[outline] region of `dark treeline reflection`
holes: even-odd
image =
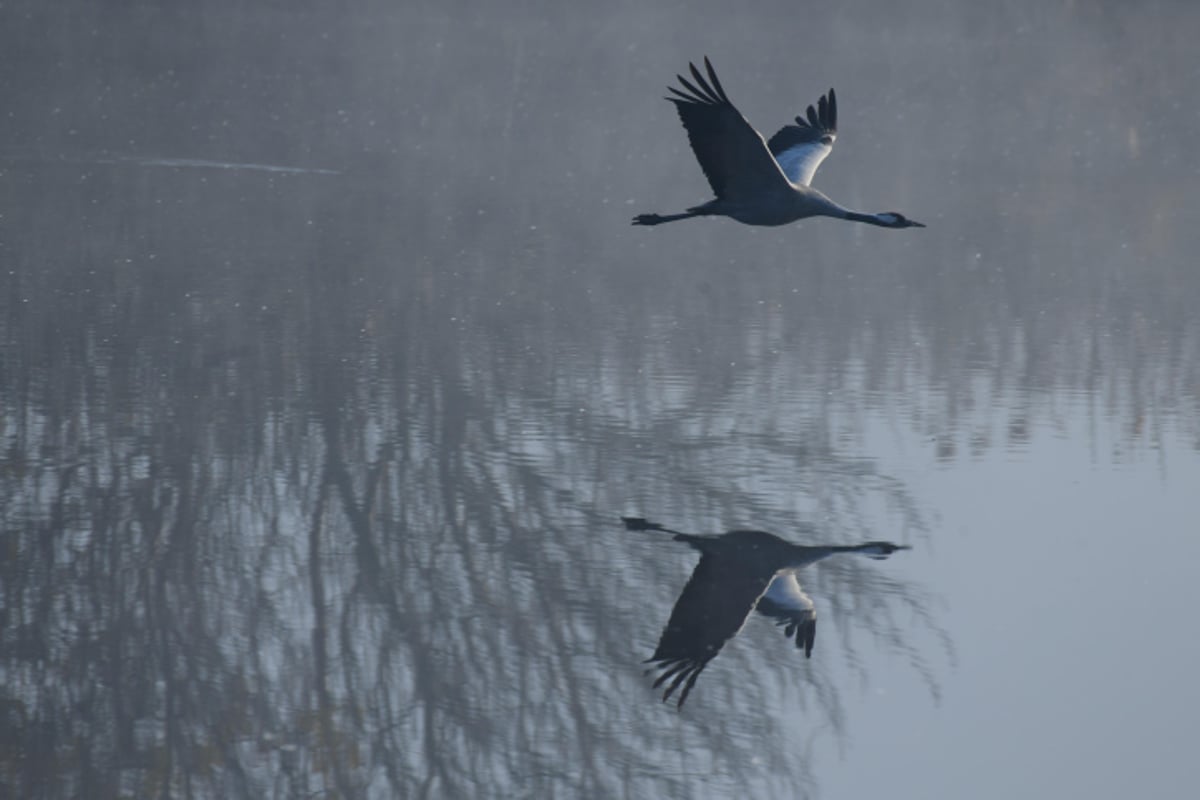
[[[879,645],[895,669],[917,670],[934,696],[952,648],[938,621],[936,593],[867,563],[830,561],[807,576],[824,627],[808,664],[768,625],[750,627],[712,664],[683,716],[660,705],[639,671],[693,562],[673,544],[619,529],[619,514],[642,514],[703,533],[751,523],[797,539],[797,519],[813,521],[830,543],[878,537],[926,543],[938,510],[877,464],[865,431],[874,418],[919,431],[945,462],[1023,443],[1076,407],[1138,448],[1186,427],[1195,446],[1199,342],[1194,189],[1173,158],[1179,126],[1141,124],[1170,107],[1176,36],[1136,66],[1103,57],[1185,26],[1054,7],[1032,26],[1018,3],[942,21],[957,59],[1007,52],[1011,30],[1029,30],[1006,69],[973,67],[948,99],[929,88],[946,70],[898,16],[901,43],[868,49],[855,22],[831,22],[867,63],[844,76],[859,104],[857,149],[821,169],[849,203],[876,195],[932,225],[921,238],[815,224],[763,232],[717,224],[632,232],[631,213],[700,199],[701,181],[659,87],[699,49],[689,41],[681,61],[608,52],[597,35],[635,29],[679,44],[674,18],[546,21],[535,3],[497,20],[438,11],[252,13],[236,2],[191,12],[132,4],[113,21],[86,15],[47,29],[43,5],[29,3],[0,34],[29,79],[12,90],[11,143],[0,169],[0,791],[12,796],[679,797],[740,792],[812,795],[816,781],[802,742],[784,738],[785,714],[800,713],[811,731],[846,732],[836,676],[867,676],[859,653]],[[114,155],[336,168],[338,175],[145,166]],[[798,93],[795,81],[765,80],[743,59],[737,92],[756,113]],[[910,126],[937,101],[943,120],[882,148],[865,120],[902,115]],[[1063,89],[1088,67],[1148,87],[1116,104],[1095,84]],[[1058,117],[1025,113],[1019,133],[994,121],[996,87],[1007,80],[1016,109],[1057,108]],[[1040,36],[1073,54],[1063,75],[1041,83]],[[904,75],[912,95],[868,89],[881,73]],[[903,70],[871,61],[880,52],[907,53]],[[735,35],[727,52],[770,52]],[[56,31],[51,49],[30,45],[42,28]]]

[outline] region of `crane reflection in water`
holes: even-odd
[[[877,540],[855,545],[796,545],[765,531],[735,530],[719,535],[699,535],[680,532],[639,517],[621,517],[626,529],[637,531],[661,531],[701,552],[700,560],[676,602],[653,655],[646,661],[658,675],[653,685],[656,689],[665,685],[662,701],[666,702],[679,689],[677,708],[682,707],[703,669],[742,628],[753,610],[776,621],[807,657],[811,657],[816,632],[816,612],[811,598],[803,591],[796,577],[798,569],[839,553],[855,553],[879,560],[911,547]]]

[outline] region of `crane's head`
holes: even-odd
[[[871,541],[855,547],[855,551],[874,559],[881,560],[886,558],[896,551],[911,549],[909,545],[898,545],[890,542],[882,541]]]
[[[910,220],[903,215],[897,212],[885,212],[874,215],[881,226],[892,228],[926,227],[925,225],[914,220]]]

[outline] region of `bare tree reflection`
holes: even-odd
[[[720,713],[697,718],[664,742],[660,709],[647,705],[635,635],[653,635],[645,614],[670,567],[614,526],[615,510],[633,498],[670,498],[674,511],[713,518],[746,517],[785,528],[795,518],[756,477],[782,475],[836,536],[857,536],[872,523],[856,515],[867,497],[883,497],[913,536],[925,529],[919,510],[902,487],[863,461],[839,456],[819,411],[798,427],[768,414],[760,422],[776,434],[728,435],[721,418],[765,375],[753,359],[722,377],[678,385],[645,380],[635,365],[673,362],[656,337],[624,343],[620,356],[575,364],[576,332],[527,359],[513,355],[549,320],[524,321],[520,309],[466,325],[448,295],[437,274],[414,271],[397,283],[380,280],[392,267],[318,234],[300,244],[298,281],[281,293],[257,287],[253,272],[234,293],[265,311],[221,321],[224,298],[205,276],[143,284],[123,315],[63,314],[55,335],[67,334],[53,365],[14,363],[5,465],[4,669],[7,742],[2,779],[17,794],[288,796],[324,791],[343,796],[463,796],[491,786],[507,794],[689,794],[698,780],[763,781],[794,791],[812,784],[804,762],[779,743],[777,718],[762,713],[782,687],[808,686],[798,700],[842,730],[838,694],[824,672],[781,661],[775,680],[711,693]],[[822,574],[818,590],[834,604],[853,591],[865,629],[922,665],[893,632],[903,627],[878,600],[898,598],[935,630],[927,601],[916,588],[849,567]],[[712,764],[670,771],[681,741]],[[48,275],[33,296],[53,308],[56,278]],[[177,228],[178,247],[187,250],[188,231]],[[336,229],[353,229],[355,208]]]

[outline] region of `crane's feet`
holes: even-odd
[[[664,530],[662,525],[648,521],[644,518],[634,517],[620,517],[626,528],[633,531],[658,530]]]
[[[632,223],[634,225],[639,225],[650,226],[657,225],[665,221],[663,217],[657,214],[639,214],[633,218]]]

